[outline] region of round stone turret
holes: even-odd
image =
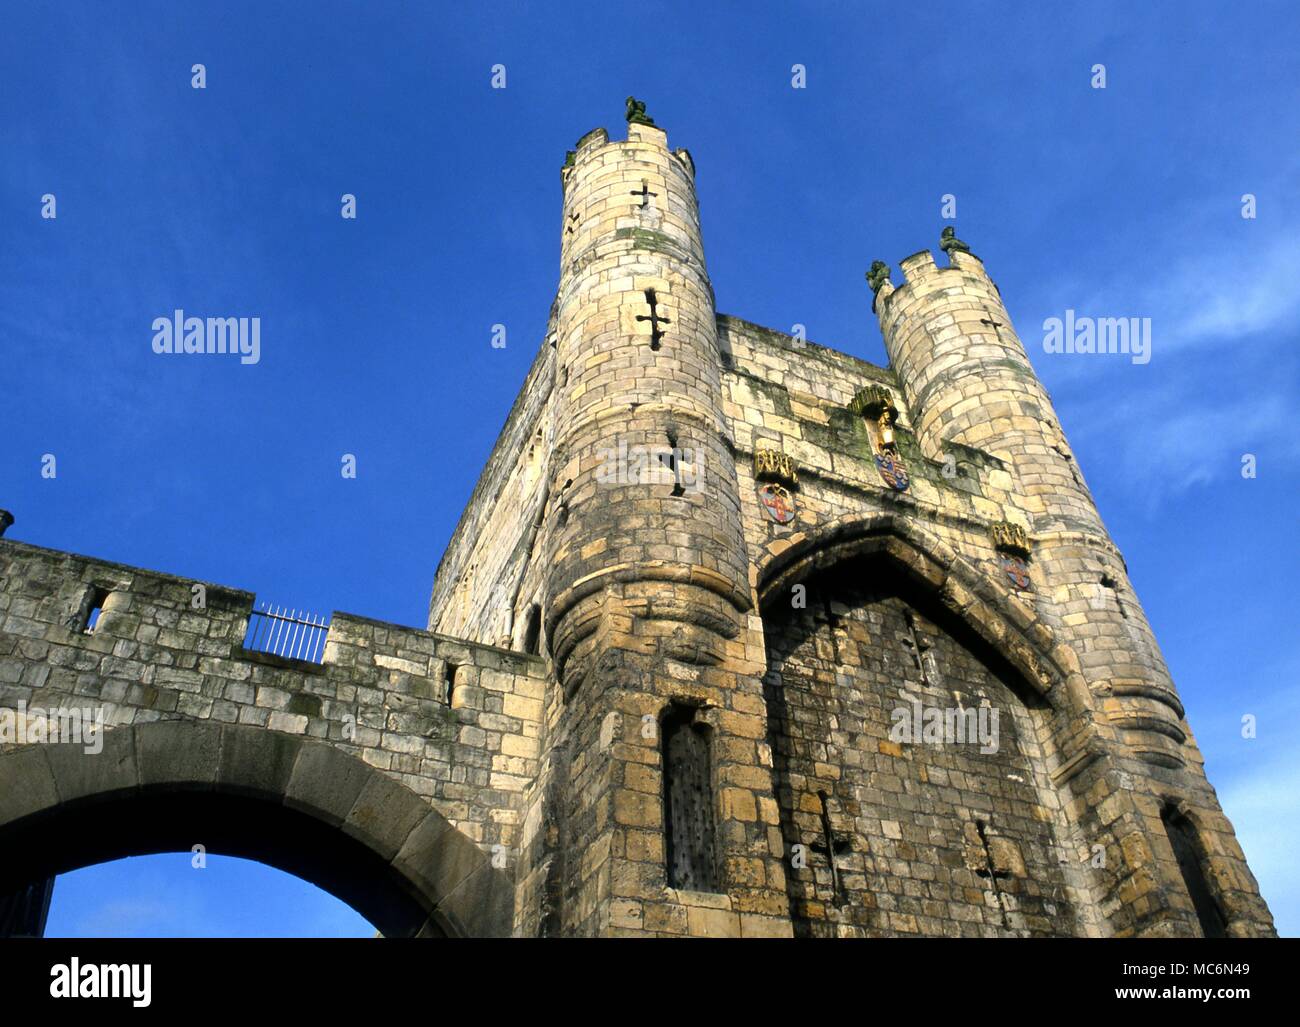
[[[735,469],[723,415],[714,297],[705,266],[692,164],[684,151],[672,152],[663,129],[647,123],[642,106],[624,141],[609,141],[603,128],[583,136],[562,172],[564,187],[561,270],[556,323],[556,444],[549,543],[552,565],[547,616],[553,656],[567,691],[579,686],[586,673],[589,653],[603,621],[629,645],[691,663],[717,663],[727,639],[736,636],[750,599]]]

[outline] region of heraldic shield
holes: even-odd
[[[875,461],[881,478],[892,488],[899,491],[903,491],[907,489],[910,483],[910,477],[907,469],[901,458],[895,453],[887,451],[875,454]]]
[[[1000,555],[1001,568],[1015,589],[1023,591],[1032,591],[1033,589],[1026,562],[1019,556],[1004,553]]]
[[[795,501],[791,492],[782,486],[774,483],[769,483],[761,486],[757,489],[757,495],[767,516],[773,521],[779,524],[787,524],[794,520],[796,513]]]

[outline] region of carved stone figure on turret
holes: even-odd
[[[970,247],[964,242],[955,236],[955,230],[951,225],[942,229],[940,240],[940,248],[948,257],[951,262],[953,252],[971,253]]]
[[[873,299],[872,310],[875,311],[875,299],[884,285],[890,282],[891,268],[884,262],[880,260],[875,260],[866,274],[866,280],[873,293]]]
[[[646,113],[646,105],[644,101],[640,101],[629,95],[626,99],[626,119],[629,124],[640,124],[655,127],[655,122]]]
[[[878,294],[882,286],[890,280],[891,269],[882,260],[874,260],[865,277],[874,294]]]

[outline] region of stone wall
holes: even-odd
[[[976,257],[957,252],[952,268],[939,268],[927,252],[904,260],[907,282],[883,288],[876,304],[894,365],[889,370],[732,318],[720,318],[727,414],[738,452],[737,467],[753,581],[763,587],[764,566],[792,545],[829,545],[849,528],[881,519],[920,533],[927,549],[972,570],[980,585],[1040,639],[1056,647],[1053,660],[1070,682],[1046,716],[1051,724],[1039,757],[1058,796],[1075,852],[1072,863],[1095,896],[1085,915],[1103,917],[1102,933],[1176,933],[1189,929],[1190,909],[1161,820],[1161,810],[1182,809],[1197,826],[1205,872],[1223,884],[1217,894],[1234,933],[1269,933],[1271,922],[1228,824],[1201,769],[1203,763],[1121,555],[1106,533],[1044,393],[993,286]],[[877,469],[873,419],[855,410],[854,398],[871,389],[884,391],[896,406],[895,444],[911,476],[906,490],[893,489]],[[772,522],[758,502],[753,452],[770,448],[792,459],[799,480],[790,488],[797,515],[788,526]],[[1027,588],[1010,583],[992,530],[1007,523],[1025,529]],[[1103,867],[1090,865],[1103,850]]]
[[[1075,911],[1091,899],[1068,888],[1062,867],[1069,868],[1068,826],[1050,778],[1040,734],[1047,730],[1043,700],[938,605],[915,595],[899,595],[900,576],[864,561],[812,578],[806,607],[776,606],[767,624],[769,666],[765,689],[786,850],[802,846],[802,866],[789,872],[796,933],[826,936],[1071,936],[1097,930]],[[951,717],[944,729],[957,728],[948,738],[940,734],[938,716]]]
[[[506,648],[522,649],[529,609],[540,603],[540,578],[536,550],[539,525],[548,507],[554,438],[552,399],[556,364],[553,326],[542,344],[440,562],[430,596],[428,628],[441,633]]]
[[[420,795],[467,836],[487,850],[499,845],[513,867],[525,786],[537,775],[544,672],[539,660],[414,629],[335,612],[320,664],[243,649],[254,594],[5,540],[0,541],[0,707],[12,709],[102,708],[107,727],[163,720],[188,720],[247,725],[324,740],[372,765]],[[109,593],[92,634],[83,629],[87,598],[94,588]]]

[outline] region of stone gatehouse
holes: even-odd
[[[91,707],[105,714],[101,751],[26,736],[0,744],[0,850],[7,853],[0,920],[15,934],[38,925],[44,880],[90,862],[213,839],[210,848],[266,860],[334,890],[388,934],[832,936],[1270,936],[1273,922],[1203,768],[1170,674],[1056,415],[982,261],[950,233],[931,251],[871,268],[867,297],[890,358],[886,368],[716,312],[704,258],[692,156],[632,104],[626,140],[585,134],[561,168],[560,281],[546,336],[434,578],[426,630],[334,613],[311,659],[250,645],[253,594],[0,539],[0,706],[29,728],[55,709]]]

